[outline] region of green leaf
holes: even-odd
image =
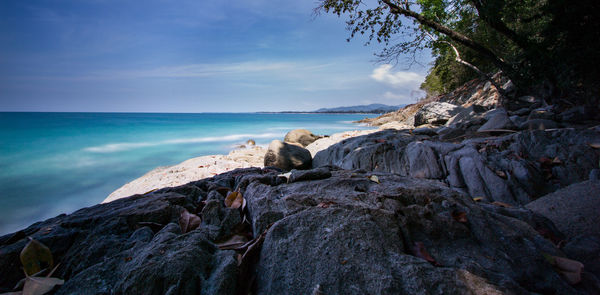
[[[45,268],[50,268],[54,266],[53,257],[51,252],[49,248],[40,242],[34,239],[30,238],[30,242],[24,247],[20,254],[20,259],[24,269],[26,275],[32,275],[39,272]]]

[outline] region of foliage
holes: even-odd
[[[382,0],[372,1],[350,0],[323,0],[318,9],[341,16],[348,15],[347,24],[351,39],[357,35],[367,35],[369,42],[375,41],[384,44],[385,48],[377,54],[379,61],[397,64],[402,56],[414,57],[416,53],[426,48],[430,49],[436,59],[422,88],[431,93],[447,92],[462,83],[479,75],[500,70],[512,80],[520,92],[532,91],[541,85],[550,84],[554,90],[554,99],[572,103],[597,102],[598,68],[590,63],[599,50],[600,33],[599,18],[592,13],[600,8],[598,2],[579,0],[572,1],[560,0],[419,0],[415,2],[406,0]]]

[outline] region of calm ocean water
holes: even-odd
[[[272,139],[282,139],[289,130],[305,127],[316,134],[330,134],[347,130],[368,128],[350,122],[372,115],[356,114],[230,114],[224,113],[178,114],[122,113],[0,113],[0,235],[23,228],[34,222],[99,203],[117,188],[159,166],[173,165],[190,158],[204,155],[228,153],[234,145],[242,143],[251,138],[258,144],[267,145]]]

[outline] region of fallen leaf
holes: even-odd
[[[225,206],[231,208],[239,208],[243,205],[244,201],[242,194],[239,192],[230,192],[225,199]]]
[[[56,278],[48,277],[30,277],[32,276],[26,278],[22,293],[24,295],[42,295],[47,293],[52,290],[55,286],[64,284],[64,280]]]
[[[349,261],[346,260],[344,260],[340,262],[343,266],[344,265]]]
[[[234,235],[229,239],[221,243],[217,243],[217,246],[222,250],[226,250],[235,249],[243,245],[248,242],[248,240],[245,236],[239,235]]]
[[[589,146],[596,149],[600,149],[600,142],[597,142],[593,143],[588,143]]]
[[[376,176],[378,175],[372,175],[368,177],[370,180],[379,184],[380,184],[380,181],[378,177]]]
[[[31,238],[30,237],[30,242],[24,247],[20,254],[20,259],[23,266],[24,270],[27,275],[32,275],[39,272],[43,269],[47,267],[54,267],[53,257],[50,249],[40,242]]]
[[[553,265],[558,272],[562,274],[567,281],[568,282],[573,285],[579,283],[581,280],[581,274],[583,270],[584,266],[581,262],[562,257],[554,256],[542,253],[548,262]]]
[[[474,200],[472,201],[479,202],[483,200],[483,197],[476,197],[472,199]]]
[[[507,208],[511,208],[514,206],[503,202],[495,201],[491,203],[492,204],[500,207]]]
[[[454,211],[456,212],[452,212],[452,217],[458,222],[463,223],[467,223],[467,221],[466,212]]]
[[[132,257],[125,257],[124,260],[126,262],[128,262],[132,260]]]
[[[186,233],[195,229],[201,224],[201,219],[197,215],[189,213],[184,207],[180,214],[179,223],[182,233]]]
[[[500,170],[496,170],[495,172],[497,176],[502,177],[500,178],[506,179],[507,177],[507,176],[505,172]]]
[[[379,143],[384,143],[387,141],[384,139],[377,139],[376,142]]]
[[[441,266],[428,252],[422,242],[415,242],[413,247],[412,248],[412,249],[414,256],[424,259],[430,263],[435,266]]]
[[[291,172],[286,172],[288,173],[283,173],[278,175],[278,177],[282,177],[286,179],[286,181],[290,182],[289,181],[289,179],[291,175]]]

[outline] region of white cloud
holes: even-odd
[[[386,84],[395,88],[401,88],[418,89],[418,86],[423,82],[425,77],[415,72],[403,71],[392,72],[392,65],[384,64],[373,70],[372,74],[369,76],[373,79],[379,82]]]
[[[383,98],[391,100],[404,100],[410,98],[406,95],[393,93],[389,91],[388,91],[384,93]]]

